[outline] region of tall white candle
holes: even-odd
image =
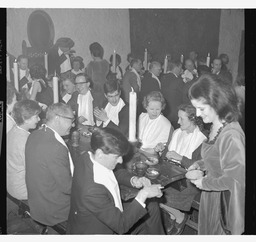
[[[14,64],[13,62],[14,74],[14,85],[17,91],[19,91],[19,87],[18,72],[18,64],[16,60],[16,58]]]
[[[6,75],[7,81],[11,82],[10,81],[10,60],[9,55],[6,55]]]
[[[112,63],[114,73],[116,73],[116,52],[114,49],[113,60],[113,65]]]
[[[135,142],[136,140],[136,118],[137,100],[137,96],[136,91],[135,93],[132,87],[132,91],[129,94],[129,141],[131,142]]]
[[[144,63],[143,61],[144,69],[147,70],[148,70],[148,63],[147,59],[148,55],[147,53],[147,49],[145,49],[144,56]]]
[[[210,64],[210,53],[208,53],[206,61],[206,64],[209,68]]]
[[[181,60],[180,60],[183,65],[184,59],[184,57],[182,53],[181,58]]]
[[[48,76],[48,55],[45,51],[44,60],[44,61],[46,72],[46,76]]]
[[[53,78],[53,91],[54,99],[54,103],[58,103],[59,102],[58,87],[58,78],[59,77],[55,76]]]
[[[166,54],[166,56],[164,62],[164,73],[168,72],[167,71],[168,59]]]

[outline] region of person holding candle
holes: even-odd
[[[90,88],[91,81],[89,77],[85,74],[81,73],[76,76],[75,80],[75,84],[77,92],[73,92],[71,99],[69,100],[67,104],[70,105],[70,106],[75,113],[79,124],[85,125],[89,125],[93,126],[95,125],[93,113],[93,104],[94,98],[91,93]]]
[[[12,113],[14,105],[17,101],[17,92],[13,85],[11,83],[7,82],[7,99],[6,104],[7,102],[6,115],[6,132],[7,134],[16,123],[12,116]]]
[[[75,74],[75,75],[85,72],[83,71],[84,67],[83,58],[79,56],[77,56],[73,58],[71,64],[72,64],[72,68],[71,72]]]
[[[76,51],[72,50],[72,49],[75,43],[74,42],[71,38],[63,37],[57,40],[54,46],[50,50],[48,56],[48,67],[49,67],[48,71],[48,75],[55,75],[55,72],[59,77],[61,73],[64,73],[72,69],[71,64],[71,58],[73,54]]]
[[[202,159],[197,161],[187,169],[189,170],[200,169],[205,171],[207,175],[199,179],[191,180],[198,188],[202,190],[199,209],[198,232],[199,235],[222,235],[227,234],[238,235],[244,233],[245,191],[245,135],[241,127],[238,122],[239,114],[238,100],[234,89],[228,84],[219,79],[216,75],[206,74],[201,76],[197,82],[192,85],[189,91],[189,95],[192,105],[196,108],[198,117],[200,115],[205,123],[212,123],[208,140],[202,144],[201,153]]]
[[[147,150],[150,153],[155,153],[154,149],[158,143],[166,143],[169,137],[169,133],[173,131],[172,125],[169,120],[162,115],[162,111],[165,107],[165,100],[161,92],[153,91],[148,94],[148,95],[144,97],[143,102],[143,106],[147,111],[147,113],[141,113],[139,117],[138,126],[138,139],[142,144],[141,149]]]
[[[134,58],[131,62],[131,69],[129,70],[125,73],[121,83],[122,91],[122,96],[121,96],[125,103],[129,103],[129,94],[132,90],[133,89],[137,94],[140,92],[141,88],[141,78],[139,73],[141,72],[142,66],[142,61],[138,58]]]
[[[92,82],[92,92],[94,99],[94,107],[97,107],[102,108],[104,104],[106,101],[104,94],[103,86],[106,81],[107,81],[106,77],[109,72],[109,64],[107,60],[103,59],[104,51],[103,47],[97,42],[93,42],[95,43],[90,44],[89,48],[93,61],[90,61],[86,68],[86,73],[91,80]]]

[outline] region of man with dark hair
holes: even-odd
[[[131,69],[130,69],[125,73],[123,78],[122,81],[122,99],[123,99],[125,103],[129,103],[129,94],[132,90],[133,89],[137,94],[140,92],[141,88],[141,81],[140,74],[142,67],[142,62],[140,59],[136,58],[133,58],[131,62]]]
[[[120,131],[127,137],[128,137],[129,127],[129,105],[124,103],[124,102],[121,97],[120,99],[121,91],[119,84],[117,80],[110,80],[105,83],[104,84],[104,92],[105,96],[108,101],[105,105],[105,107],[101,109],[100,109],[96,107],[94,110],[94,114],[96,118],[96,122],[97,126],[106,127],[116,129]]]
[[[73,167],[72,159],[69,150],[61,136],[64,136],[69,134],[74,118],[72,110],[68,105],[61,103],[56,103],[48,107],[46,115],[46,124],[42,126],[42,128],[31,133],[28,138],[25,149],[26,171],[26,182],[28,194],[28,202],[30,209],[31,217],[35,220],[46,225],[52,226],[67,220],[70,207],[70,198]]]
[[[122,204],[117,180],[123,184],[131,184],[132,176],[124,170],[115,176],[113,172],[117,164],[123,162],[122,157],[129,151],[129,143],[123,134],[114,129],[108,128],[101,129],[97,128],[93,133],[91,139],[91,144],[92,152],[85,153],[76,163],[73,180],[71,198],[71,207],[68,221],[67,234],[123,234],[129,232],[136,234],[163,234],[163,229],[161,223],[161,219],[159,211],[159,207],[149,216],[151,221],[151,228],[145,223],[136,226],[138,221],[148,214],[145,203],[148,198],[159,197],[163,196],[159,184],[155,185],[151,185],[147,178],[136,178],[136,187],[143,187],[138,193],[134,200],[126,206]]]
[[[183,89],[185,84],[180,76],[181,72],[182,65],[179,61],[176,61],[168,63],[167,69],[167,73],[166,74],[162,76],[162,81],[161,79],[162,86],[161,90],[164,97],[166,101],[166,107],[163,111],[163,113],[169,120],[174,128],[175,129],[179,127],[178,123],[178,106],[182,104],[183,102]]]

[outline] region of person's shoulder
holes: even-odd
[[[161,121],[162,119],[163,124],[171,127],[171,123],[162,113],[160,116]]]

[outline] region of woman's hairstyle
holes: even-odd
[[[116,64],[117,66],[120,65],[121,61],[121,56],[118,54],[116,54]],[[112,63],[113,57],[113,55],[111,55],[109,61],[110,59],[110,63]]]
[[[131,61],[130,65],[132,68],[134,64],[137,63],[141,62],[141,59],[136,57],[134,57]]]
[[[238,101],[234,88],[228,84],[219,79],[216,75],[208,74],[204,74],[190,87],[189,92],[189,96],[190,100],[195,99],[201,99],[206,104],[210,105],[215,111],[219,117],[220,120],[224,120],[229,123],[233,121],[237,121],[239,116]]]
[[[104,154],[115,154],[119,156],[122,156],[126,155],[129,151],[130,145],[126,137],[120,132],[114,129],[108,128],[95,128],[93,134],[92,132],[91,141],[91,147],[94,154],[98,148],[102,150]]]
[[[93,42],[95,43],[90,44],[89,49],[91,53],[94,57],[98,57],[103,58],[104,53],[104,49],[103,48],[98,42]]]
[[[41,108],[36,101],[30,100],[23,100],[16,103],[15,104],[12,113],[14,119],[17,125],[21,125],[25,123],[25,121],[29,119],[33,116],[38,114],[41,112]]]
[[[17,92],[15,88],[11,83],[7,82],[7,105],[10,105],[12,102],[15,95],[17,95]]]
[[[165,108],[166,104],[166,102],[161,92],[157,91],[153,91],[151,92],[144,97],[142,104],[145,109],[146,109],[149,103],[149,102],[154,101],[158,101],[160,102],[162,106],[162,111]]]
[[[107,96],[108,93],[112,93],[116,91],[118,91],[119,94],[120,90],[120,86],[117,80],[109,80],[105,82],[104,85],[104,92]]]
[[[79,62],[80,66],[80,70],[82,70],[84,67],[83,58],[79,56],[77,56],[73,58],[72,63],[72,69],[73,67],[73,63],[75,62]]]
[[[40,64],[36,63],[37,64],[33,64],[30,68],[30,75],[32,79],[45,79],[46,74],[46,70],[44,66]]]
[[[201,117],[196,116],[196,109],[193,105],[189,104],[180,104],[182,105],[178,106],[178,111],[180,110],[184,111],[187,115],[188,119],[195,125],[199,127],[200,130],[203,129],[203,121]]]

